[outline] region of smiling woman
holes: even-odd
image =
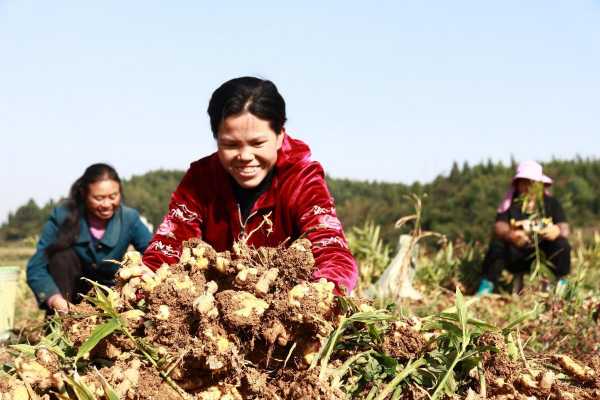
[[[121,259],[130,243],[141,252],[145,249],[151,236],[150,232],[141,220],[137,211],[122,204],[121,181],[115,169],[106,164],[93,164],[85,170],[84,174],[72,185],[69,196],[64,204],[54,209],[40,236],[36,251],[29,261],[27,267],[27,281],[42,308],[48,308],[63,312],[68,311],[69,303],[76,303],[81,299],[80,294],[85,294],[90,287],[80,278],[84,277],[111,286],[117,266],[107,260]]]
[[[217,142],[217,152],[193,163],[172,196],[168,212],[144,255],[143,262],[156,271],[163,263],[172,264],[178,262],[183,241],[199,237],[218,251],[231,250],[235,241],[245,240],[249,245],[275,247],[304,236],[309,240],[317,269],[313,278],[324,278],[334,283],[338,292],[351,291],[357,282],[357,267],[348,247],[341,224],[336,215],[334,202],[326,186],[323,169],[319,163],[311,160],[310,150],[306,144],[289,136],[284,127],[286,120],[285,101],[272,82],[252,77],[243,77],[227,81],[214,91],[209,103],[208,110],[213,136]]]

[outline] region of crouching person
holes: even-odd
[[[122,190],[120,178],[117,173],[111,166],[104,164],[94,164],[87,168],[82,176],[72,185],[69,196],[63,205],[55,208],[41,233],[35,253],[29,261],[27,267],[27,282],[35,295],[40,307],[45,309],[67,312],[70,303],[78,303],[81,299],[81,294],[85,294],[90,288],[89,284],[81,278],[87,278],[105,285],[112,285],[114,275],[119,266],[107,260],[120,260],[131,243],[140,252],[145,251],[152,234],[141,219],[137,211],[122,204]]]
[[[525,161],[518,166],[509,191],[498,207],[493,238],[488,251],[483,262],[483,277],[476,295],[482,295],[491,293],[504,267],[514,274],[521,275],[529,271],[533,260],[535,250],[532,233],[535,229],[539,236],[539,248],[544,254],[546,259],[550,262],[549,266],[559,280],[559,284],[565,283],[564,277],[570,272],[570,246],[568,241],[569,229],[563,209],[557,199],[549,195],[546,189],[537,197],[534,192],[536,183],[541,184],[546,188],[552,184],[552,179],[543,174],[541,165],[533,161]],[[534,218],[530,218],[534,213],[538,214]],[[538,203],[543,199],[543,205]]]

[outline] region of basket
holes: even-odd
[[[17,295],[18,281],[21,268],[14,266],[0,266],[0,341],[4,341],[8,339],[13,328],[16,297]]]

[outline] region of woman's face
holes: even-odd
[[[97,218],[103,220],[109,220],[114,214],[120,204],[121,196],[119,183],[110,179],[106,179],[89,184],[86,199],[86,208],[88,213]]]
[[[532,185],[533,181],[526,179],[520,178],[516,180],[515,184],[517,191],[521,194],[527,194],[529,191]]]
[[[272,130],[268,121],[260,119],[245,111],[243,114],[227,117],[220,125],[217,137],[218,156],[222,165],[241,187],[248,189],[258,186],[276,164],[277,158],[277,151],[281,148],[284,136],[283,132],[278,135]]]

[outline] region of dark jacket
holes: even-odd
[[[145,250],[151,237],[151,232],[141,220],[139,214],[135,209],[121,205],[107,224],[105,233],[102,238],[94,242],[90,233],[88,224],[85,218],[80,218],[80,231],[76,240],[72,247],[83,263],[84,276],[105,277],[103,284],[111,284],[115,273],[119,266],[114,263],[108,262],[108,260],[121,260],[130,243],[141,253]],[[61,206],[54,209],[48,221],[43,228],[36,251],[27,264],[27,282],[40,304],[44,303],[50,296],[61,292],[48,271],[48,259],[45,251],[56,240],[58,231],[68,213],[67,207]]]

